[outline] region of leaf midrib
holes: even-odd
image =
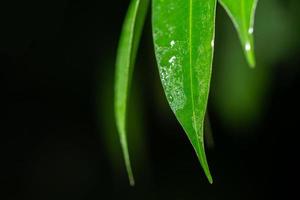
[[[193,12],[192,8],[193,2],[193,0],[189,0],[189,34],[189,58],[190,76],[190,83],[191,93],[192,99],[191,97],[192,105],[192,119],[193,127],[195,130],[197,137],[198,135],[198,131],[196,130],[195,113],[195,104],[194,100],[193,83],[192,66],[192,28]],[[198,137],[196,140],[198,141]]]
[[[212,179],[206,162],[205,153],[202,155],[201,151],[204,151],[203,146],[203,139],[201,142],[201,137],[203,137],[203,135],[201,136],[200,134],[203,129],[198,128],[196,121],[195,104],[194,88],[193,79],[193,69],[192,61],[193,57],[192,44],[193,25],[192,27],[193,15],[193,0],[189,0],[189,29],[188,27],[189,35],[189,60],[190,74],[189,72],[190,78],[190,85],[191,93],[192,99],[191,97],[192,105],[192,125],[194,130],[196,134],[196,139],[195,137],[196,142],[195,147],[196,153],[199,160],[210,183],[212,183]],[[202,123],[201,126],[203,126],[203,122],[204,121],[199,122]]]

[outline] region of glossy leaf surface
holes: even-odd
[[[124,22],[119,44],[117,55],[116,67],[115,82],[115,114],[116,122],[121,144],[126,166],[127,171],[129,178],[130,184],[134,186],[134,180],[131,166],[130,161],[126,136],[126,118],[127,102],[133,69],[140,38],[149,2],[149,0],[132,0],[130,5]]]
[[[212,183],[212,179],[206,159],[203,136],[203,126],[207,104],[210,85],[212,66],[214,38],[216,0],[153,0],[153,11],[152,15],[153,35],[156,55],[161,81],[168,101],[171,108],[187,135],[197,155],[203,169],[210,183]]]
[[[246,57],[249,65],[252,67],[256,66],[255,65],[254,42],[253,41],[254,23],[254,19],[256,7],[258,0],[219,0],[219,1],[222,6],[226,11],[230,17],[239,35],[240,40]]]

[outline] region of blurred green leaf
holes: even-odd
[[[129,178],[130,184],[134,186],[134,181],[128,150],[126,135],[126,113],[128,94],[134,65],[137,51],[144,22],[147,11],[149,0],[132,0],[130,5],[124,22],[119,44],[117,55],[116,67],[115,82],[115,112],[116,122],[121,144],[126,166],[127,171]]]
[[[254,23],[254,19],[256,7],[258,0],[219,0],[220,3],[226,11],[230,17],[239,35],[240,40],[246,57],[249,65],[252,67],[256,66],[255,65],[254,42],[253,41]]]
[[[195,150],[204,171],[210,183],[213,182],[206,159],[203,136],[203,126],[207,104],[210,85],[212,61],[213,57],[214,35],[216,0],[153,0],[153,34],[157,61],[161,80],[166,96],[170,106],[186,133]]]
[[[283,7],[281,1],[265,0],[256,8],[255,33],[257,66],[259,66],[255,71],[246,69],[247,64],[240,50],[238,38],[232,37],[235,32],[229,19],[224,19],[226,13],[221,10],[218,13],[218,25],[221,25],[216,29],[222,30],[222,35],[218,35],[217,50],[215,53],[214,71],[211,89],[211,101],[222,121],[225,126],[235,130],[228,133],[235,137],[252,137],[257,131],[250,131],[256,128],[268,111],[268,101],[271,95],[272,87],[272,82],[278,66],[274,64],[279,61],[285,59],[294,52],[297,41],[298,33],[297,28],[300,26],[294,26],[296,19],[292,14],[290,10]]]

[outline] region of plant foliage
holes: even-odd
[[[161,81],[168,102],[177,119],[183,128],[189,139],[194,149],[202,167],[210,183],[214,182],[213,181],[206,158],[205,152],[203,130],[211,78],[214,46],[215,24],[215,16],[217,0],[152,0],[152,25],[155,53]],[[147,11],[149,0],[132,0],[125,19],[120,39],[117,55],[115,81],[115,110],[116,122],[130,183],[133,186],[134,180],[129,157],[126,135],[126,121],[127,101],[133,69],[142,29]],[[250,66],[254,67],[255,61],[253,40],[254,20],[254,16],[257,0],[219,0],[219,2],[226,10],[238,32],[247,60]]]

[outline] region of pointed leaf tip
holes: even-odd
[[[184,1],[180,0],[153,0],[152,26],[155,51],[160,77],[166,97],[171,108],[187,135],[196,153],[202,167],[209,181],[212,182],[212,178],[210,174],[204,149],[203,130],[203,125],[207,104],[210,85],[214,41],[215,21],[216,0],[188,0]]]
[[[255,67],[255,63],[254,42],[253,36],[254,30],[254,24],[255,12],[258,0],[219,0],[219,2],[226,11],[229,16],[231,19],[238,33],[243,49],[246,59],[250,67],[253,68]]]

